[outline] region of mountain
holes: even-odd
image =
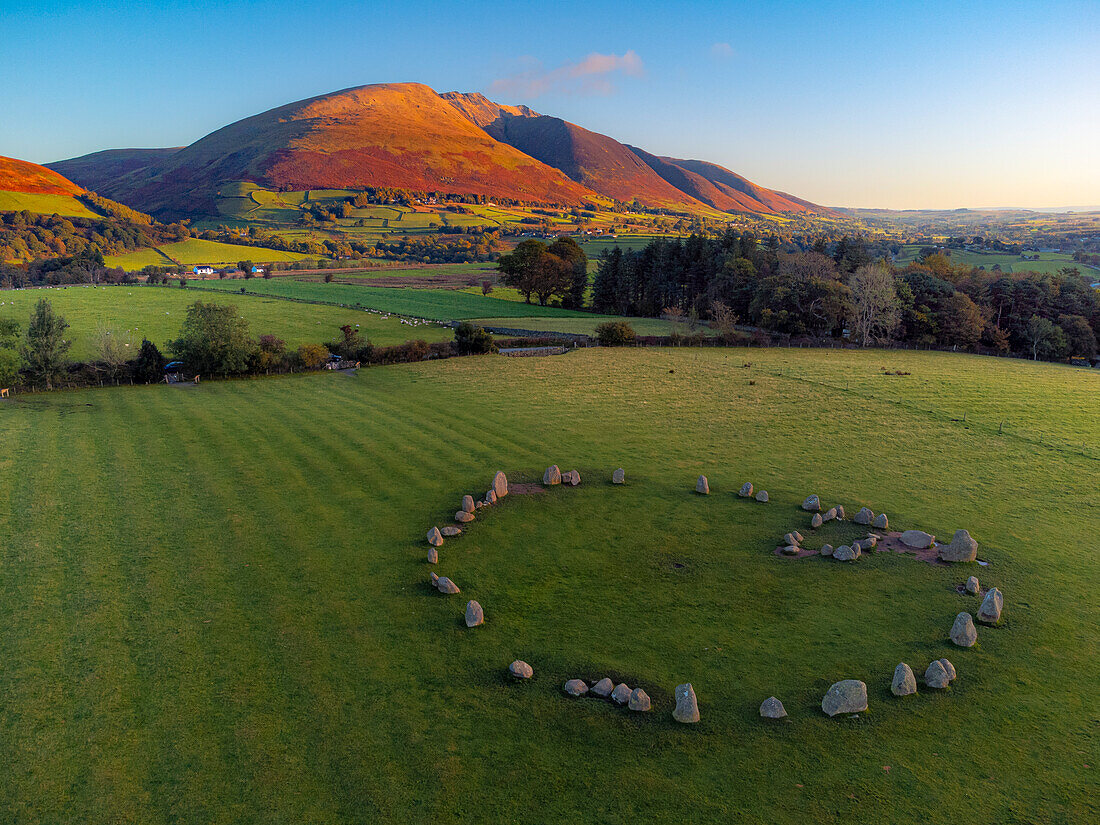
[[[50,164],[51,168],[104,195],[159,216],[215,214],[219,189],[230,182],[247,181],[276,190],[393,188],[466,194],[570,206],[608,199],[682,212],[801,213],[831,214],[829,210],[784,193],[768,189],[716,164],[657,156],[528,107],[497,104],[480,94],[452,92],[440,95],[418,82],[360,86],[292,103],[233,123],[182,149],[142,149],[110,150]]]
[[[83,189],[57,172],[45,167],[26,161],[0,156],[0,191],[29,194],[73,196],[83,193]]]

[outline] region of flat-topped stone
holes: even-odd
[[[858,713],[868,710],[866,683],[858,680],[849,679],[836,682],[829,688],[822,701],[822,710],[830,717],[845,713]]]

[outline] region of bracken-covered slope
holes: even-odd
[[[16,192],[30,194],[65,195],[70,196],[80,194],[84,191],[81,187],[51,169],[26,161],[0,156],[0,191]]]
[[[51,163],[47,166],[87,189],[101,193],[114,186],[119,179],[135,171],[163,161],[179,151],[182,147],[172,148],[137,148],[106,150],[70,159]]]

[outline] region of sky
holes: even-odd
[[[371,82],[420,81],[440,91],[481,91],[501,103],[522,103],[654,153],[717,162],[758,183],[826,205],[881,208],[1044,207],[1100,205],[1100,0],[1081,2],[682,2],[459,2],[371,3],[319,0],[288,2],[56,2],[0,0],[0,154],[43,163],[108,148],[186,145],[228,123],[294,100]]]

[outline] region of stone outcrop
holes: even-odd
[[[775,697],[771,696],[763,701],[759,709],[759,715],[764,718],[774,719],[778,719],[786,717],[787,713],[781,701]]]
[[[704,495],[709,494],[709,483],[707,477],[701,474],[698,478],[696,486],[696,492]]]
[[[700,718],[697,699],[691,683],[686,683],[675,686],[675,696],[676,704],[673,713],[674,720],[683,724],[697,723]]]
[[[530,679],[533,675],[533,668],[527,663],[521,660],[514,660],[509,667],[509,671],[514,678],[521,679]]]
[[[905,696],[917,693],[917,686],[915,676],[912,670],[908,664],[903,662],[898,664],[895,669],[891,685],[891,692],[896,696]]]
[[[941,560],[949,562],[974,562],[977,557],[978,544],[965,529],[958,529],[954,534],[950,544],[938,546],[938,556]]]
[[[822,710],[830,717],[846,713],[859,713],[867,710],[868,706],[866,684],[858,680],[843,680],[835,683],[829,688],[822,701]]]
[[[977,613],[978,620],[984,624],[997,624],[1001,619],[1003,607],[1003,596],[1001,592],[998,588],[994,587],[988,591]]]
[[[916,549],[927,549],[934,543],[935,537],[928,533],[918,530],[907,530],[902,533],[899,540],[908,547]]]

